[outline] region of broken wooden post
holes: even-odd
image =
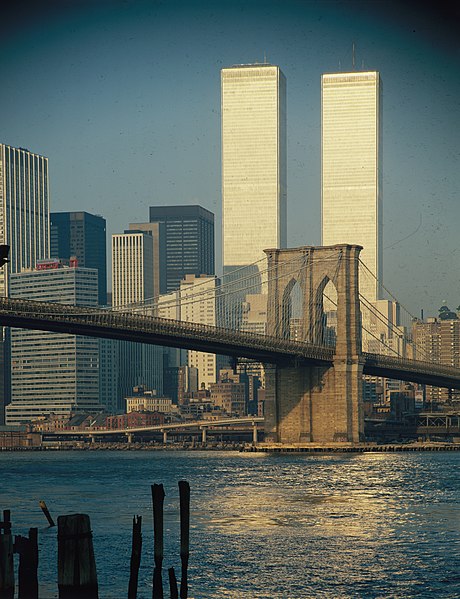
[[[51,516],[45,501],[41,500],[40,499],[39,504],[39,505],[48,521],[50,527],[54,527],[55,523]]]
[[[169,568],[168,570],[170,589],[170,599],[179,599],[178,588],[174,568]]]
[[[29,537],[24,537],[19,535],[15,535],[14,552],[19,554],[18,579],[18,599],[38,599],[38,528],[31,528],[29,531]]]
[[[58,516],[58,579],[59,599],[98,599],[98,588],[96,567],[89,516],[84,514]]]
[[[154,566],[153,589],[153,599],[163,599],[162,570],[163,555],[164,551],[163,538],[163,506],[165,494],[164,489],[162,484],[155,484],[151,486],[152,493],[153,509],[154,535]]]
[[[0,597],[7,599],[13,599],[15,587],[14,576],[13,547],[13,542],[11,532],[10,510],[3,510],[3,521],[0,522]]]
[[[182,570],[181,571],[181,578],[180,599],[187,599],[188,595],[188,572],[189,550],[190,511],[190,484],[186,481],[179,481],[180,511],[180,554]]]
[[[142,540],[141,528],[142,522],[142,516],[133,517],[132,548],[130,566],[130,575],[128,591],[128,599],[136,599],[138,586],[138,577],[141,558]]]

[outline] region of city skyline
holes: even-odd
[[[390,2],[371,8],[364,3],[286,3],[284,8],[268,1],[261,14],[255,5],[212,8],[205,3],[175,3],[157,7],[139,1],[137,8],[115,1],[92,6],[70,2],[60,10],[57,3],[47,2],[40,16],[31,4],[28,21],[11,6],[5,17],[5,93],[0,102],[6,115],[1,141],[49,157],[52,211],[98,210],[107,220],[108,234],[123,230],[126,222],[143,222],[147,205],[187,203],[201,204],[220,218],[219,127],[219,69],[233,64],[267,60],[282,67],[288,82],[288,246],[320,243],[320,74],[351,69],[351,41],[356,41],[356,65],[380,71],[385,82],[384,119],[384,224],[385,283],[413,313],[434,313],[442,298],[453,305],[457,302],[458,252],[454,223],[459,219],[458,188],[458,77],[451,77],[458,65],[458,46],[454,37],[454,20],[426,8],[419,12]],[[30,111],[31,94],[36,100]]]

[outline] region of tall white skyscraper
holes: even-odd
[[[223,241],[223,256],[224,274],[236,268],[250,264],[264,258],[264,249],[285,247],[287,234],[286,211],[287,186],[286,181],[286,80],[279,67],[267,64],[253,64],[221,69],[222,157]]]
[[[321,191],[322,209],[322,245],[349,243],[363,245],[361,259],[380,281],[382,276],[382,146],[381,123],[381,98],[382,86],[379,73],[373,71],[326,74],[322,76],[321,96],[322,100],[321,155],[322,181]],[[360,292],[370,301],[380,300],[379,283],[369,275],[360,279]]]
[[[132,231],[112,236],[112,306],[117,308],[143,302],[152,298],[154,289],[153,263],[154,259],[154,247],[153,238],[148,232]],[[120,366],[119,371],[119,388],[118,407],[123,408],[124,398],[132,395],[133,386],[143,386],[147,389],[157,391],[160,396],[163,391],[163,348],[152,345],[121,341],[119,347]]]
[[[25,269],[34,269],[38,260],[47,259],[50,255],[49,190],[48,167],[48,159],[23,148],[16,148],[0,143],[0,244],[10,245],[9,263],[0,269],[0,296],[9,296],[9,280],[11,274],[18,273]],[[0,326],[0,425],[4,423],[4,407],[10,400],[10,383],[9,330]]]
[[[8,279],[10,273],[17,273],[25,269],[31,269],[35,268],[37,261],[49,258],[50,248],[48,165],[48,159],[22,148],[14,148],[4,144],[0,144],[0,244],[10,244],[10,262],[7,268],[0,269],[0,295],[8,295]]]

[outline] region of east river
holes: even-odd
[[[37,501],[45,500],[55,520],[59,514],[88,513],[91,519],[99,583],[99,598],[120,599],[127,596],[133,515],[143,515],[143,546],[138,599],[152,599],[153,532],[150,484],[163,482],[165,489],[165,539],[164,580],[171,565],[180,576],[178,480],[188,480],[191,487],[191,546],[189,576],[189,597],[197,599],[233,598],[238,599],[369,598],[460,598],[460,453],[337,454],[331,455],[274,455],[230,452],[180,451],[90,451],[49,452],[0,452],[0,509],[11,509],[14,534],[26,534],[29,527],[39,527],[40,598],[56,597],[57,528],[48,528]]]

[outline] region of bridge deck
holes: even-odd
[[[189,349],[246,358],[266,363],[289,364],[300,362],[327,367],[334,362],[334,349],[297,341],[187,322],[164,319],[145,314],[77,307],[53,303],[44,303],[18,299],[0,298],[0,325],[80,335],[101,337]],[[460,369],[448,366],[375,354],[362,353],[364,374],[380,376],[442,387],[460,389]]]

